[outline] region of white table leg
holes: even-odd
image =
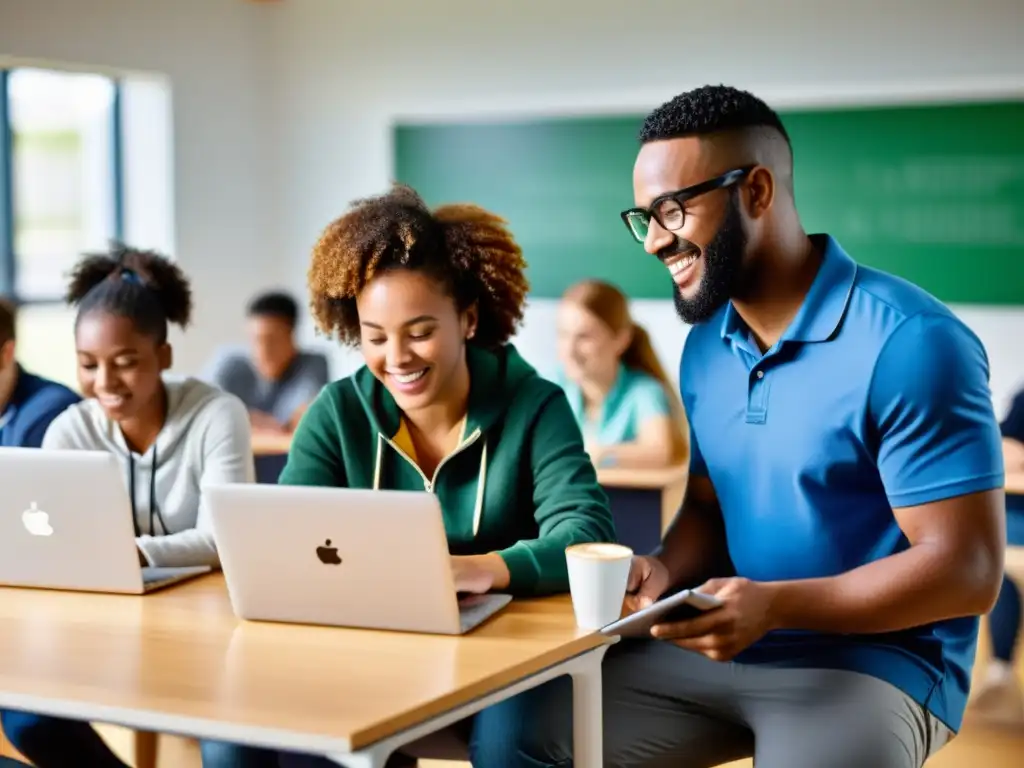
[[[328,759],[346,768],[384,768],[391,754],[391,749],[373,747],[346,755],[327,755]]]
[[[602,661],[605,653],[599,652],[582,657],[571,674],[573,683],[573,720],[574,758],[573,763],[576,768],[602,768],[603,762]]]
[[[581,655],[554,666],[506,688],[483,697],[381,741],[369,747],[347,754],[328,754],[328,759],[346,768],[383,768],[392,753],[403,746],[448,726],[491,705],[565,674],[571,675],[573,683],[573,713],[574,763],[575,768],[603,768],[602,696],[602,684],[601,667],[608,645],[594,648]]]

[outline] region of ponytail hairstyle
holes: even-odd
[[[676,390],[661,364],[645,329],[632,321],[626,297],[618,288],[609,283],[594,279],[586,279],[571,286],[563,293],[562,300],[576,304],[597,318],[616,334],[626,331],[630,332],[630,342],[620,358],[626,368],[644,373],[658,381],[664,390],[669,403],[673,437],[673,459],[679,463],[685,463],[689,454],[687,420],[682,403]]]
[[[328,225],[314,248],[308,275],[312,314],[321,333],[335,335],[345,346],[359,346],[361,334],[355,298],[375,276],[397,269],[420,271],[439,281],[454,301],[460,313],[475,305],[478,317],[476,332],[469,343],[491,349],[506,343],[521,322],[528,285],[524,272],[526,264],[519,247],[499,216],[472,204],[445,205],[431,210],[411,187],[396,184],[388,193],[354,202],[349,211]]]
[[[134,249],[121,243],[113,242],[108,252],[86,255],[72,270],[65,298],[69,304],[78,308],[75,326],[88,314],[100,313],[129,318],[139,332],[152,338],[158,346],[166,343],[170,322],[186,329],[191,319],[192,301],[189,281],[179,267],[165,257],[154,252]]]

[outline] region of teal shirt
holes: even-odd
[[[585,412],[582,391],[578,385],[560,376],[559,383],[565,391],[575,417],[583,433],[586,442],[606,446],[635,441],[644,422],[656,416],[671,417],[670,405],[664,388],[660,382],[646,373],[620,365],[617,377],[602,406],[597,422],[588,422]]]

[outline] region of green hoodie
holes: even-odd
[[[509,593],[543,594],[569,589],[564,549],[573,543],[616,540],[606,495],[598,484],[594,468],[584,450],[581,434],[562,388],[540,377],[510,344],[492,352],[467,346],[470,386],[467,420],[461,445],[441,462],[430,480],[393,440],[401,425],[401,412],[391,395],[366,367],[324,388],[296,428],[287,462],[279,480],[281,484],[433,491],[439,498],[452,555],[499,553],[510,571]]]

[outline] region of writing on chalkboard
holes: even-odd
[[[837,223],[847,242],[884,240],[897,243],[943,245],[968,245],[980,248],[996,246],[1003,247],[1024,248],[1024,224],[1018,211],[1013,205],[1005,203],[980,204],[932,203],[898,204],[879,212],[865,207],[850,206]]]
[[[949,303],[1024,304],[1024,101],[782,111],[780,115],[794,144],[794,181],[798,209],[807,231],[832,233],[856,261],[902,276]],[[662,267],[629,239],[617,213],[633,204],[631,176],[642,115],[551,118],[519,121],[396,126],[394,143],[396,178],[415,186],[430,204],[471,200],[506,217],[527,258],[532,297],[556,298],[573,282],[588,276],[611,281],[633,298],[670,299]]]
[[[854,169],[854,183],[861,190],[887,195],[904,195],[909,194],[954,197],[961,199],[965,196],[998,196],[1011,186],[1024,184],[1024,154],[1019,155],[910,157],[895,165],[880,164],[868,162],[860,164]]]

